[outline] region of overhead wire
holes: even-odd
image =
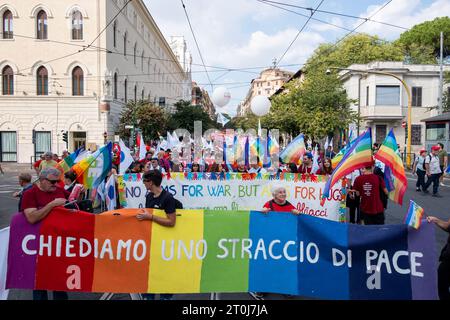
[[[381,21],[374,20],[369,17],[370,18],[356,16],[337,12],[332,11],[320,10],[316,10],[316,12],[328,14],[332,15],[345,17],[357,19],[376,23],[393,27],[405,30],[409,30],[409,28],[404,27]],[[261,2],[263,2],[277,4],[284,6],[297,8],[310,11],[314,9],[311,8],[282,2],[273,1],[269,0],[261,0]]]
[[[320,2],[314,11],[311,11],[311,15],[306,21],[295,37],[280,58],[276,61],[275,66],[275,67],[279,64],[286,54],[290,49],[299,36],[306,27],[309,22],[317,9],[321,6],[324,1],[325,0],[321,0]]]
[[[190,30],[197,48],[200,58],[205,69],[206,74],[212,90],[214,89],[210,78],[208,73],[206,69],[205,63],[196,37],[188,14],[184,3],[183,0],[180,0],[186,17],[189,25]]]

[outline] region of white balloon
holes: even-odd
[[[271,103],[269,99],[265,96],[263,96],[259,95],[254,97],[251,102],[251,109],[254,114],[258,116],[263,116],[269,113],[271,105]]]
[[[212,101],[215,105],[219,107],[223,107],[228,104],[231,98],[231,95],[227,88],[222,86],[223,87],[217,87],[214,91],[212,97]]]

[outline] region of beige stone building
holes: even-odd
[[[262,71],[259,77],[252,80],[250,88],[244,101],[238,105],[237,116],[243,116],[250,112],[251,112],[251,102],[254,97],[260,95],[269,97],[279,90],[291,77],[293,73],[288,71],[282,70],[278,68],[270,68]]]
[[[351,106],[355,112],[359,113],[361,119],[360,126],[360,132],[364,131],[366,127],[371,127],[373,142],[382,143],[392,127],[398,143],[404,153],[406,138],[406,125],[408,113],[408,100],[406,92],[401,83],[394,77],[370,72],[386,72],[394,74],[404,81],[410,90],[412,97],[412,128],[411,141],[412,152],[417,152],[425,146],[425,137],[435,136],[436,127],[426,127],[423,120],[437,115],[439,79],[439,65],[410,65],[399,62],[384,62],[379,61],[366,64],[353,64],[347,68],[360,71],[342,70],[339,74],[349,98],[358,101]],[[351,129],[356,131],[358,124],[352,124]],[[450,67],[445,66],[443,71],[450,71]],[[444,85],[444,92],[448,89],[448,85]]]
[[[192,82],[192,99],[191,101],[192,105],[200,105],[204,111],[208,114],[211,119],[214,119],[215,117],[216,110],[213,103],[212,102],[208,93],[205,89],[200,87],[196,82]]]
[[[27,163],[34,157],[49,150],[60,154],[66,147],[62,133],[68,132],[68,149],[72,151],[82,144],[103,144],[105,138],[113,141],[118,125],[121,111],[126,102],[143,99],[168,107],[180,99],[190,100],[190,89],[186,90],[186,83],[190,83],[190,76],[180,64],[142,0],[131,1],[119,15],[118,13],[128,1],[122,0],[12,0],[0,5],[0,16],[2,20],[0,42],[0,64],[2,91],[0,97],[0,161]]]

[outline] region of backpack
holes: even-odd
[[[425,158],[422,164],[422,170],[425,171],[426,171],[425,164],[426,159],[429,158],[431,163],[431,156],[429,153]]]

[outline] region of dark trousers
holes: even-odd
[[[361,214],[359,206],[352,206],[348,208],[350,209],[349,210],[350,220],[349,222],[354,224],[355,223],[360,223],[361,221]]]
[[[445,261],[441,261],[441,262],[438,268],[438,292],[440,300],[449,300],[450,302],[450,261],[446,260]]]
[[[48,300],[48,292],[45,290],[33,290],[33,300]],[[53,299],[56,300],[68,300],[68,296],[67,292],[57,291],[53,291]]]
[[[425,178],[426,172],[421,170],[417,170],[416,172],[417,176],[417,180],[416,185],[417,188],[422,188],[420,189],[424,190],[425,182]]]
[[[364,222],[365,225],[384,225],[385,219],[384,212],[379,213],[375,214],[369,214],[361,212]]]
[[[437,194],[438,191],[440,174],[431,174],[430,178],[429,176],[427,180],[427,181],[424,186],[423,190],[426,191],[431,184],[432,182],[433,184],[433,194]]]
[[[144,293],[142,294],[141,294],[144,300],[155,300],[155,294]],[[172,300],[173,294],[160,294],[160,300]]]

